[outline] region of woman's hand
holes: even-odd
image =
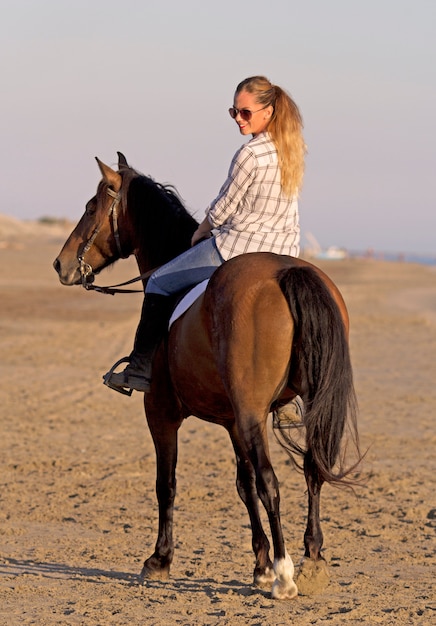
[[[211,225],[209,221],[206,217],[193,234],[191,240],[191,246],[193,246],[205,239],[212,237],[211,229]]]

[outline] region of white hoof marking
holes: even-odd
[[[293,580],[294,572],[294,566],[291,558],[288,553],[284,559],[279,559],[274,561],[274,570],[276,577],[272,587],[272,598],[282,600],[286,600],[291,599],[297,596],[298,592],[297,586]]]

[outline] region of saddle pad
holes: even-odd
[[[189,291],[181,300],[177,305],[173,312],[169,321],[169,327],[183,314],[184,314],[205,290],[210,279],[207,279],[202,282],[198,284]]]

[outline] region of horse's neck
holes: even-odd
[[[140,275],[146,277],[142,280],[146,281],[153,271],[161,265],[157,264],[153,265],[149,263],[149,261],[142,258],[139,252],[135,252],[134,254],[138,267]],[[145,281],[143,285],[145,286]]]
[[[190,247],[190,240],[192,235],[189,235],[189,239],[182,245],[167,254],[167,258],[152,258],[146,253],[148,252],[145,248],[144,250],[138,249],[133,252],[141,275],[151,275],[152,272],[180,254],[182,253]],[[192,233],[195,229],[194,227]]]
[[[153,188],[151,194],[149,182],[145,184],[141,176],[138,180],[134,179],[130,185],[128,195],[128,201],[131,226],[135,235],[135,255],[141,274],[164,264],[189,248],[192,236],[198,225],[195,219],[184,209],[169,205],[165,190]],[[146,221],[142,219],[143,215],[138,211],[142,211],[144,206],[150,208],[151,212]]]

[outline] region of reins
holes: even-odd
[[[117,293],[143,293],[143,289],[121,289],[119,288],[142,280],[148,279],[157,268],[154,268],[137,277],[121,283],[109,286],[99,286],[89,282],[84,282],[82,278],[82,286],[87,290],[94,290],[100,293],[114,295]]]
[[[139,290],[135,289],[121,289],[119,288],[142,280],[148,279],[157,268],[152,269],[137,277],[118,284],[107,286],[100,286],[93,284],[94,278],[94,274],[92,266],[85,262],[85,256],[92,246],[103,224],[99,224],[94,230],[91,236],[88,240],[81,254],[78,258],[80,266],[80,270],[82,286],[87,290],[93,290],[104,294],[115,295],[115,293],[142,293],[143,289]],[[109,219],[112,219],[113,231],[118,251],[121,258],[124,257],[122,250],[118,226],[118,218],[117,213],[121,198],[121,194],[114,191],[108,187],[107,192],[113,199],[108,212]]]

